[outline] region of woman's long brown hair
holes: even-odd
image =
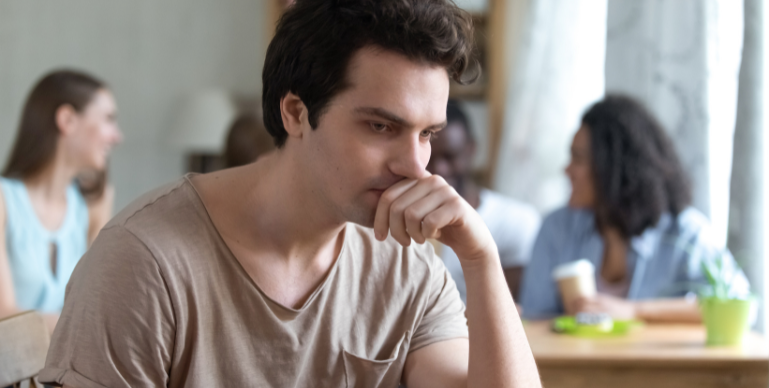
[[[92,76],[81,72],[70,70],[58,70],[45,75],[33,88],[24,105],[15,141],[9,158],[2,173],[4,177],[23,180],[38,174],[53,161],[60,133],[56,120],[56,112],[62,105],[70,105],[77,113],[82,113],[99,90],[106,88],[106,84]],[[81,192],[87,200],[97,199],[102,195],[106,182],[106,171],[99,171],[85,179],[78,177],[78,185]]]

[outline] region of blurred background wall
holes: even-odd
[[[60,67],[73,67],[85,70],[105,80],[113,89],[119,108],[119,123],[124,133],[124,141],[112,154],[109,179],[116,187],[116,211],[142,193],[165,182],[179,177],[184,168],[183,152],[169,145],[168,133],[188,95],[202,89],[222,89],[241,94],[259,94],[261,89],[261,72],[268,31],[263,22],[265,2],[250,0],[219,0],[215,1],[183,0],[46,1],[40,0],[2,0],[0,4],[0,162],[5,163],[18,123],[21,108],[31,86],[47,71]]]

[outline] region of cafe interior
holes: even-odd
[[[451,83],[450,104],[461,110],[472,152],[467,173],[482,193],[496,193],[525,211],[494,214],[495,227],[506,240],[525,240],[508,279],[544,387],[769,387],[769,291],[764,287],[769,275],[769,119],[763,114],[769,106],[769,6],[760,0],[454,0],[472,15],[480,77],[472,84]],[[191,172],[205,173],[252,162],[275,148],[261,121],[262,65],[277,22],[291,0],[139,0],[91,1],[1,0],[0,5],[0,162],[10,161],[25,103],[33,87],[47,74],[64,68],[86,73],[105,81],[115,99],[119,131],[112,140],[107,167],[95,173],[105,180],[107,219],[147,192]],[[685,185],[688,195],[668,218],[658,212],[647,228],[621,230],[627,254],[617,283],[606,282],[612,269],[603,264],[600,243],[594,261],[583,245],[556,263],[543,263],[546,242],[570,250],[572,238],[555,217],[578,205],[580,134],[589,132],[595,149],[601,120],[624,123],[633,114],[650,116],[651,127],[626,128],[628,141],[648,141],[645,132],[661,127],[659,142],[672,144],[670,157],[683,173],[664,185]],[[20,306],[0,319],[0,387],[29,383],[43,366],[54,323],[39,312],[24,312]],[[605,158],[593,156],[592,174],[622,172],[624,179],[669,173],[665,166],[649,170],[637,161],[614,170],[600,162],[635,160],[608,150]],[[708,230],[695,238],[667,245],[674,254],[652,243],[661,219]],[[685,269],[646,264],[647,281],[640,281],[640,262],[695,259],[700,260]],[[635,199],[618,199],[622,214],[635,214]],[[614,294],[602,303],[570,304],[569,299],[600,301],[603,293]],[[435,147],[445,139],[438,135],[429,167],[440,169]],[[653,313],[642,315],[643,301],[654,298]],[[617,199],[599,186],[596,201]],[[603,224],[597,214],[586,221],[591,229]],[[700,244],[717,254],[696,256]],[[6,189],[6,215],[14,212]],[[619,306],[636,306],[630,315]],[[8,287],[13,278],[0,276]],[[436,242],[436,253],[447,252]]]

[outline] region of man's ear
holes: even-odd
[[[289,92],[280,100],[280,107],[283,124],[285,129],[288,133],[288,137],[296,137],[301,138],[303,126],[308,123],[308,111],[305,105],[298,96],[290,92]]]
[[[68,104],[65,104],[58,107],[55,113],[55,121],[57,128],[61,134],[68,134],[73,132],[75,127],[76,122],[78,117],[77,113],[72,106]]]

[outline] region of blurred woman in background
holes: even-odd
[[[116,121],[116,105],[112,95],[104,83],[89,75],[74,71],[62,70],[45,75],[33,88],[24,105],[16,138],[0,182],[0,317],[32,309],[43,313],[52,331],[64,302],[65,287],[76,264],[110,216],[115,191],[105,183],[108,155],[112,147],[122,140]]]
[[[554,211],[544,221],[533,250],[531,261],[524,274],[521,302],[524,316],[531,318],[545,318],[565,313],[600,312],[622,319],[640,319],[650,321],[700,321],[700,315],[695,299],[685,297],[696,284],[704,284],[702,262],[722,253],[713,243],[708,221],[704,215],[690,206],[691,196],[688,182],[671,141],[657,121],[636,101],[624,96],[608,96],[588,109],[582,119],[582,125],[573,138],[570,164],[565,168],[573,189],[567,207]],[[589,260],[595,268],[597,295],[592,298],[580,298],[564,306],[551,273],[556,266],[583,258]],[[733,277],[733,289],[747,293],[747,280],[726,251],[726,264]]]

